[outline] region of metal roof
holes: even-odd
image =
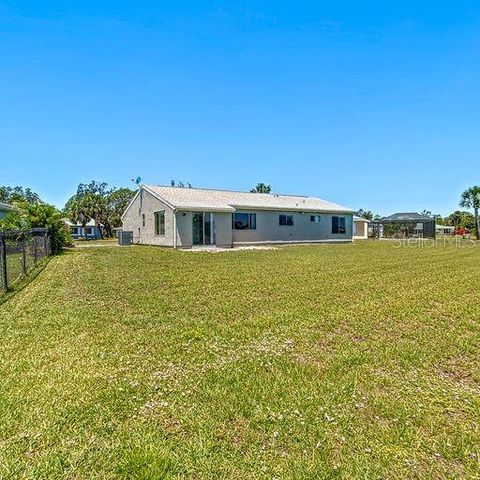
[[[363,222],[370,223],[370,220],[367,219],[363,217],[355,216],[353,217],[353,221],[358,222]]]
[[[0,202],[0,210],[7,211],[14,211],[18,210],[18,208],[12,205],[6,203]]]
[[[257,193],[197,188],[184,188],[165,186],[142,185],[144,189],[177,210],[189,210],[218,211],[232,212],[243,209],[255,209],[289,211],[328,212],[353,213],[351,209],[316,197],[292,195]]]
[[[430,217],[413,212],[409,212],[407,213],[396,213],[386,217],[380,219],[379,221],[380,223],[391,222],[430,222],[435,220]]]
[[[77,222],[78,223],[73,222],[69,219],[64,219],[65,224],[70,227],[82,227],[82,224]],[[86,224],[85,226],[88,227],[95,227],[96,225],[95,221],[92,219],[90,219]]]

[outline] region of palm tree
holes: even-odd
[[[477,240],[480,240],[480,221],[479,217],[480,201],[480,186],[473,186],[463,192],[461,196],[460,206],[474,209],[475,222],[476,228],[476,236]]]
[[[249,192],[254,193],[270,193],[271,191],[271,186],[267,184],[263,183],[257,183],[257,185]]]

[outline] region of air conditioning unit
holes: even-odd
[[[128,245],[132,245],[133,243],[133,231],[123,231],[123,230],[118,232],[118,241],[119,245],[123,246]]]

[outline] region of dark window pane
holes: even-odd
[[[249,214],[245,213],[234,213],[233,216],[233,223],[234,229],[239,230],[244,230],[249,228]]]
[[[279,225],[286,225],[286,215],[279,215]]]
[[[336,234],[339,233],[339,217],[335,216],[333,216],[332,219],[332,234]]]
[[[343,234],[346,233],[346,226],[345,217],[339,217],[339,233]]]
[[[287,219],[286,224],[288,226],[292,226],[294,225],[293,216],[294,215],[287,215]]]

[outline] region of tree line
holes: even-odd
[[[0,186],[0,201],[18,208],[0,220],[0,230],[23,230],[40,227],[49,229],[53,253],[59,253],[64,247],[72,244],[70,230],[65,221],[66,219],[85,226],[92,218],[103,236],[110,237],[114,235],[114,228],[121,226],[121,216],[135,194],[133,190],[126,188],[109,187],[107,183],[103,182],[92,181],[87,184],[79,183],[76,193],[68,200],[63,209],[58,208],[43,201],[38,194],[29,189],[18,186]]]

